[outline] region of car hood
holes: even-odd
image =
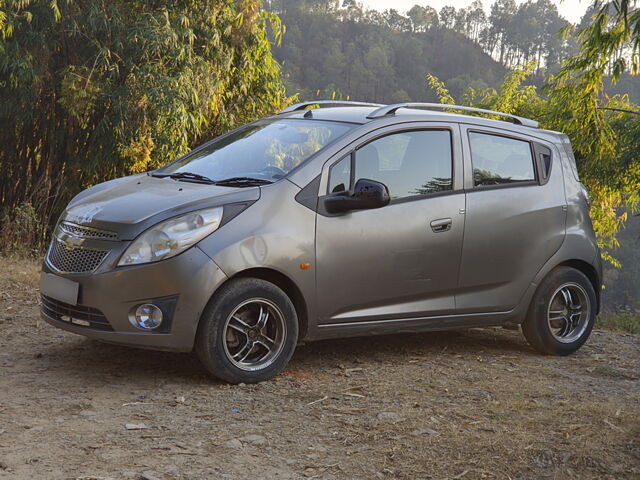
[[[240,203],[252,203],[260,198],[260,187],[247,187],[239,188],[211,185],[150,176],[146,174],[142,174],[113,180],[96,185],[78,194],[68,205],[60,219],[78,224],[117,232],[121,240],[131,240],[144,230],[165,219],[198,209]]]

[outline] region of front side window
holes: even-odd
[[[447,130],[421,130],[396,133],[375,140],[358,149],[355,154],[355,180],[365,178],[383,183],[388,187],[391,199],[397,199],[452,190],[452,158],[451,133]]]
[[[158,173],[168,175],[183,172],[188,172],[202,175],[214,180],[222,180],[235,177],[250,177],[273,181],[283,177],[314,154],[348,132],[354,125],[346,123],[301,119],[268,119],[244,126],[229,135],[216,140],[159,170]]]
[[[351,159],[352,155],[348,154],[330,168],[329,177],[329,193],[336,193],[348,190],[350,188],[351,172]]]
[[[530,182],[536,180],[530,142],[491,134],[470,132],[469,137],[473,167],[474,181],[474,186],[496,185],[514,183]]]

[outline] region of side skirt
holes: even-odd
[[[305,340],[316,340],[334,338],[397,333],[406,333],[430,331],[441,331],[468,328],[473,328],[495,326],[502,326],[506,324],[516,324],[521,323],[522,319],[517,320],[519,315],[514,310],[507,312],[494,312],[477,314],[449,315],[433,317],[393,319],[351,322],[318,325],[314,336]]]

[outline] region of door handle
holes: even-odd
[[[441,219],[437,219],[430,222],[430,226],[435,233],[445,232],[450,230],[452,225],[452,218],[443,218]]]

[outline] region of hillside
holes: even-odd
[[[433,28],[425,32],[412,33],[394,30],[385,26],[347,20],[339,22],[334,14],[294,11],[279,14],[287,30],[280,47],[274,49],[274,55],[283,66],[288,94],[298,93],[301,99],[331,96],[335,91],[338,97],[381,102],[422,101],[435,100],[434,94],[425,87],[425,74],[431,73],[446,81],[453,94],[460,96],[469,85],[475,88],[497,87],[507,69],[487,55],[478,44],[461,34],[446,28]]]
[[[264,0],[265,7],[279,16],[286,29],[281,46],[274,48],[274,55],[282,65],[288,93],[292,95],[297,93],[300,99],[325,98],[347,98],[384,102],[435,100],[434,94],[425,88],[424,74],[432,73],[441,79],[456,99],[460,99],[468,88],[497,87],[507,70],[534,60],[539,64],[529,82],[539,87],[544,85],[548,74],[557,72],[561,60],[577,53],[576,35],[562,40],[558,32],[570,23],[558,14],[556,6],[548,0],[528,1],[517,6],[497,1],[491,4],[491,15],[486,15],[481,3],[476,2],[469,8],[444,7],[438,12],[430,6],[416,6],[408,12],[399,12],[393,9],[382,11],[363,9],[353,2],[338,2],[334,0]],[[640,102],[640,77],[625,74],[615,86],[606,80],[605,90],[608,95],[628,94],[634,104]],[[588,25],[591,13],[587,12],[578,27]]]

